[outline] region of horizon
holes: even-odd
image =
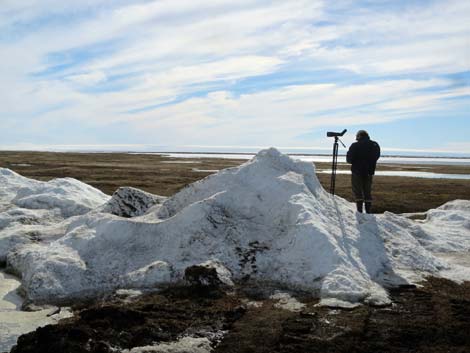
[[[159,154],[169,153],[180,154],[208,154],[253,155],[264,149],[273,147],[286,154],[291,155],[331,156],[332,152],[332,148],[309,146],[311,147],[259,146],[173,146],[141,145],[135,145],[79,145],[23,146],[17,147],[16,149],[12,146],[0,147],[0,152],[46,152],[69,153],[135,153],[150,154],[154,153]],[[453,158],[470,159],[470,153],[433,150],[409,150],[391,149],[386,147],[381,149],[382,157],[425,158]],[[339,150],[339,155],[344,156],[348,149],[341,146]]]
[[[470,25],[470,2],[458,0],[444,1],[381,1],[267,0],[218,1],[120,0],[114,1],[4,0],[0,9],[0,53],[2,57],[0,92],[0,128],[4,133],[0,142],[0,150],[36,150],[66,146],[164,146],[242,148],[257,146],[284,146],[288,149],[330,149],[332,142],[325,137],[326,131],[348,129],[343,141],[350,146],[357,130],[364,129],[386,150],[400,154],[423,153],[470,155]]]

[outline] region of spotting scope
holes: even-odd
[[[345,129],[341,132],[327,132],[327,137],[342,137],[347,131],[347,129]]]
[[[345,129],[341,132],[327,132],[327,137],[334,137],[333,153],[332,170],[330,186],[330,192],[333,196],[335,193],[335,189],[336,173],[337,169],[338,149],[338,140],[344,146],[342,147],[346,147],[343,142],[338,138],[341,137],[347,132],[347,129]]]

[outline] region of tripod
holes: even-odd
[[[333,155],[332,170],[330,186],[330,192],[333,196],[335,194],[335,190],[336,172],[337,168],[338,150],[338,140],[346,149],[346,147],[343,142],[339,139],[339,136],[343,136],[346,132],[348,130],[344,129],[341,133],[332,132],[328,132],[326,137],[334,137],[335,139],[333,147]]]

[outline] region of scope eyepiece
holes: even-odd
[[[327,137],[340,137],[344,135],[347,131],[347,129],[345,129],[341,132],[327,132]]]

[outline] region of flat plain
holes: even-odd
[[[45,152],[25,152],[1,151],[0,156],[0,166],[11,169],[24,176],[40,180],[48,180],[61,177],[73,177],[97,188],[110,195],[120,186],[132,186],[159,195],[170,196],[185,186],[209,175],[220,169],[237,166],[247,161],[243,160],[212,158],[174,158],[162,155],[148,154],[113,153],[67,153]],[[442,179],[431,179],[389,176],[375,176],[373,189],[375,213],[391,212],[398,213],[422,212],[439,206],[446,202],[456,199],[470,199],[470,180]],[[377,170],[398,171],[421,171],[439,173],[470,174],[470,166],[441,165],[380,164]],[[349,175],[337,174],[336,194],[353,202]],[[318,177],[325,189],[329,189],[330,175],[318,173]],[[315,163],[318,170],[330,169],[330,163]],[[337,169],[349,169],[348,165],[340,164]]]

